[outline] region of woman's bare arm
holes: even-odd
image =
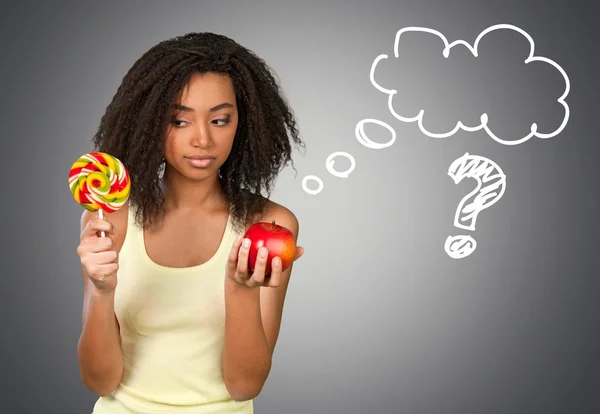
[[[122,378],[123,364],[119,326],[114,310],[114,288],[100,288],[95,285],[90,278],[94,264],[91,258],[94,250],[104,249],[113,250],[112,254],[118,254],[124,241],[127,225],[127,204],[120,210],[111,214],[105,214],[104,221],[97,220],[97,213],[84,212],[81,219],[82,241],[80,246],[82,259],[83,293],[82,330],[78,344],[78,359],[82,381],[89,390],[100,396],[105,396],[111,393],[119,384]],[[106,237],[98,239],[93,239],[96,235],[92,233],[85,235],[84,231],[90,231],[101,227],[105,231]],[[88,244],[84,246],[83,237],[89,237]],[[116,233],[111,234],[111,227],[115,227]],[[110,277],[116,279],[116,270]],[[112,252],[108,251],[101,254],[108,254]]]

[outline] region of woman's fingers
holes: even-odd
[[[258,251],[255,263],[254,269],[251,276],[252,286],[262,286],[265,280],[266,267],[268,255],[268,251],[266,247],[261,247]]]
[[[282,262],[280,257],[274,257],[271,262],[271,271],[270,275],[268,279],[264,285],[270,287],[278,287],[281,281],[282,267]]]
[[[82,241],[87,238],[99,235],[103,231],[109,234],[114,234],[115,230],[114,226],[109,221],[104,219],[95,218],[89,220],[82,232],[80,238]]]
[[[228,257],[227,264],[227,270],[230,275],[235,275],[237,271],[238,263],[238,259],[240,252],[240,248],[242,244],[242,236],[237,237],[232,246]]]
[[[248,262],[251,243],[250,239],[244,238],[242,244],[241,249],[239,252],[238,262],[237,267],[237,271],[240,276],[242,280],[246,280],[250,277],[248,269]]]
[[[249,269],[249,261],[251,245],[251,239],[237,238],[232,247],[228,259],[227,266],[228,272],[235,281],[250,287],[256,287],[260,286],[269,287],[278,287],[281,283],[281,276],[283,272],[281,257],[273,257],[269,266],[267,266],[269,258],[269,252],[265,246],[261,247],[258,251],[253,270]],[[304,247],[297,246],[294,261],[303,256],[304,252]]]

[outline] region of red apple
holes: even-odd
[[[271,271],[271,263],[274,257],[280,257],[282,265],[282,271],[291,265],[294,259],[296,252],[296,245],[293,233],[288,229],[282,226],[276,224],[274,220],[270,223],[264,222],[259,222],[252,225],[246,232],[244,236],[252,241],[249,252],[249,257],[248,266],[250,271],[254,271],[259,249],[264,246],[268,249],[268,255],[266,264],[265,275],[270,275]]]

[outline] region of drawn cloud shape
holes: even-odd
[[[541,133],[537,131],[538,125],[532,122],[529,134],[518,139],[504,140],[495,135],[488,126],[488,115],[484,112],[480,117],[480,124],[476,126],[466,126],[461,121],[457,122],[454,128],[444,133],[433,133],[425,129],[423,125],[424,110],[420,110],[416,116],[410,117],[400,115],[393,109],[393,99],[398,90],[384,88],[375,81],[374,74],[378,64],[382,59],[388,59],[388,54],[381,54],[375,58],[371,66],[370,75],[370,81],[376,89],[388,95],[388,108],[394,117],[403,122],[417,122],[420,130],[426,135],[433,138],[446,138],[456,133],[460,129],[471,132],[483,129],[496,141],[505,145],[516,145],[527,141],[533,137],[546,139],[558,135],[565,127],[569,118],[569,107],[565,100],[569,93],[570,87],[570,81],[565,71],[555,62],[547,58],[534,55],[535,44],[530,35],[518,27],[507,24],[499,24],[489,27],[480,33],[472,46],[463,40],[459,40],[449,43],[443,34],[433,29],[421,27],[409,27],[400,29],[395,35],[394,52],[395,59],[399,57],[398,47],[402,34],[409,32],[424,32],[438,36],[444,42],[443,57],[448,58],[453,47],[459,45],[465,46],[474,56],[478,57],[478,46],[482,38],[491,31],[506,29],[516,31],[526,38],[530,45],[530,52],[524,63],[528,63],[536,61],[547,63],[557,69],[563,77],[565,82],[565,89],[558,101],[564,108],[564,117],[560,125],[555,131],[548,133]]]

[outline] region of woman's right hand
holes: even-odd
[[[88,221],[81,234],[80,239],[80,243],[77,249],[77,253],[80,257],[81,263],[88,277],[99,292],[108,293],[115,290],[117,283],[118,257],[114,242],[109,234],[115,234],[116,230],[112,224],[104,219],[95,218]],[[101,236],[101,231],[105,231],[105,236]]]

